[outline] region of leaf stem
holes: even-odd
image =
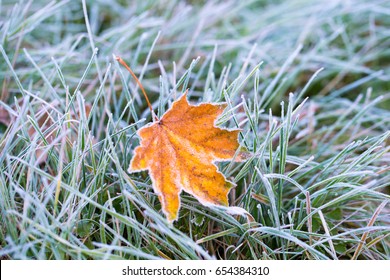
[[[155,114],[152,107],[145,90],[143,86],[137,77],[131,69],[121,57],[117,56],[115,56],[115,59],[126,68],[135,80],[138,85],[140,88],[145,98],[149,108],[151,112],[151,114],[155,121],[159,121],[158,117]]]

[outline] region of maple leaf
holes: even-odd
[[[181,98],[173,103],[172,107],[158,120],[143,127],[137,132],[141,140],[140,146],[135,149],[135,154],[131,161],[128,173],[147,170],[152,180],[153,188],[158,195],[162,205],[162,209],[170,223],[177,219],[180,206],[180,194],[182,190],[193,195],[204,205],[223,205],[228,206],[228,194],[234,183],[227,180],[222,173],[218,171],[215,161],[224,161],[233,159],[239,146],[237,139],[240,130],[231,130],[215,127],[214,122],[226,107],[226,103],[203,103],[196,106],[190,105],[187,100],[187,95],[183,94]],[[238,152],[235,161],[241,161],[247,156],[247,152]]]

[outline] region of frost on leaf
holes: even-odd
[[[193,195],[204,205],[223,205],[228,206],[228,193],[234,184],[226,179],[222,173],[218,171],[215,161],[224,161],[233,159],[239,147],[237,139],[239,130],[231,130],[215,127],[214,122],[227,106],[223,103],[217,104],[205,103],[195,106],[189,104],[185,93],[181,98],[173,103],[172,108],[165,113],[161,119],[147,125],[139,130],[138,134],[141,139],[140,145],[135,149],[135,153],[128,170],[131,173],[147,169],[152,180],[154,192],[159,196],[163,211],[170,222],[177,219],[180,206],[180,194],[182,190]],[[247,152],[238,152],[235,158],[236,161],[241,161],[247,157]]]

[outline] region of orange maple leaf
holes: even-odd
[[[136,149],[128,170],[130,173],[140,171],[147,170],[152,180],[153,188],[158,195],[162,205],[162,209],[167,218],[171,222],[177,219],[180,206],[180,194],[182,190],[193,195],[204,205],[223,205],[228,206],[228,194],[234,183],[227,180],[222,173],[218,171],[215,161],[224,161],[233,159],[239,146],[237,139],[240,130],[231,130],[215,127],[214,122],[226,107],[226,103],[203,103],[197,106],[190,105],[187,100],[186,93],[181,98],[173,103],[172,107],[163,115],[161,119],[147,125],[137,132],[141,139],[141,143]],[[235,158],[236,162],[246,158],[247,152],[238,152]]]

